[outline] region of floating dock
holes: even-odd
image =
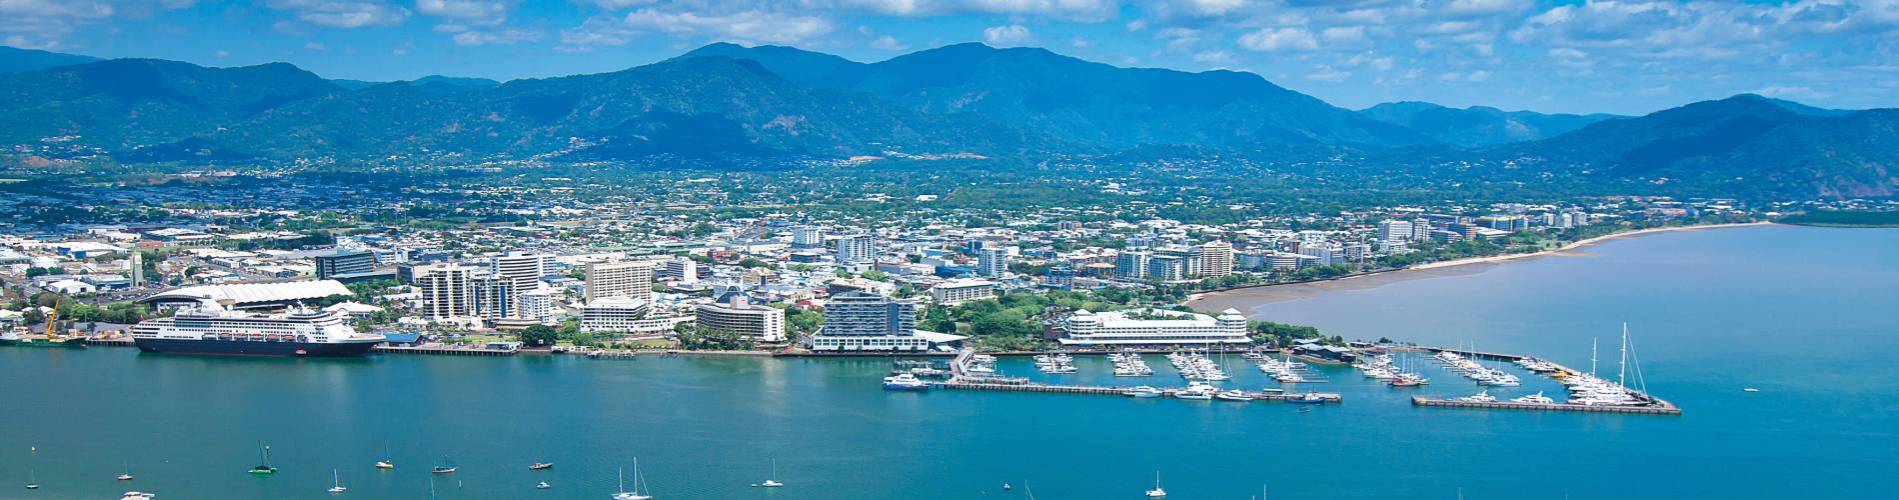
[[[936,387],[945,389],[1014,392],[1105,395],[1127,397],[1127,392],[1133,390],[1133,387],[1050,385],[1027,383],[1020,384],[972,382],[953,379],[949,381],[931,383]],[[1305,393],[1244,392],[1255,401],[1285,402],[1304,398]],[[1317,393],[1324,403],[1336,404],[1342,402],[1342,396],[1335,393]],[[1170,397],[1180,390],[1177,388],[1163,388],[1163,393]]]

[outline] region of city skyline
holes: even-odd
[[[1505,0],[1324,3],[1203,0],[1140,3],[1084,0],[1038,1],[573,2],[456,0],[223,2],[182,0],[94,1],[89,7],[34,0],[0,6],[0,16],[18,21],[0,29],[4,45],[96,56],[165,58],[221,67],[286,61],[330,78],[388,81],[437,74],[505,80],[604,72],[653,63],[712,42],[787,45],[870,62],[953,43],[980,42],[1000,47],[1037,47],[1108,64],[1198,71],[1224,69],[1253,72],[1286,87],[1353,109],[1401,99],[1553,112],[1639,114],[1698,100],[1749,92],[1832,108],[1890,107],[1899,83],[1890,63],[1899,13],[1883,2],[1811,1],[1770,3],[1590,2],[1580,4]]]

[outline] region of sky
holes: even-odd
[[[388,81],[438,74],[507,80],[612,71],[652,63],[712,42],[787,45],[873,62],[942,45],[974,41],[1001,47],[1028,46],[1109,64],[1197,71],[1225,69],[1255,72],[1283,86],[1353,109],[1388,101],[1419,100],[1454,106],[1482,105],[1547,112],[1641,114],[1700,100],[1750,92],[1833,108],[1899,107],[1899,0],[1695,1],[1379,0],[88,0],[0,0],[0,44],[103,57],[151,57],[222,67],[285,61],[330,78]]]

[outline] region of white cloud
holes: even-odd
[[[416,0],[415,7],[418,12],[427,15],[455,20],[461,22],[490,26],[505,22],[515,2],[511,0]]]
[[[230,55],[229,51],[225,50],[218,50],[213,53],[214,58],[226,58]]]
[[[314,52],[322,52],[327,51],[327,45],[317,42],[309,42],[305,44],[303,49]]]
[[[596,16],[584,21],[580,26],[561,30],[559,34],[560,42],[556,49],[568,52],[591,52],[599,47],[624,45],[637,36],[638,32],[617,18],[605,16]]]
[[[980,15],[1004,15],[1045,16],[1065,20],[1092,23],[1113,19],[1118,13],[1121,1],[1115,0],[799,0],[803,5],[832,10],[857,10],[904,17],[920,17],[973,14]]]
[[[1215,50],[1195,53],[1192,57],[1193,61],[1211,64],[1231,66],[1237,63],[1237,59],[1230,53],[1225,51]]]
[[[1362,26],[1352,26],[1348,27],[1329,27],[1322,30],[1319,36],[1328,42],[1339,43],[1361,42],[1366,41],[1366,29]]]
[[[266,5],[274,9],[289,11],[300,21],[319,26],[338,28],[352,28],[394,26],[404,23],[411,14],[408,9],[385,2],[374,0],[269,0]]]
[[[877,50],[890,51],[904,51],[910,49],[909,45],[902,42],[892,36],[887,35],[881,35],[876,38],[870,43],[870,47]]]
[[[1282,28],[1265,28],[1243,35],[1240,39],[1240,46],[1246,49],[1263,52],[1270,52],[1282,50],[1311,50],[1317,48],[1317,43],[1311,33],[1304,28],[1290,27]]]
[[[1316,70],[1312,73],[1305,76],[1309,80],[1329,82],[1341,82],[1351,77],[1352,73],[1348,71],[1338,70],[1326,66],[1322,66],[1314,69]]]
[[[681,37],[709,37],[743,42],[787,44],[803,43],[833,32],[834,26],[828,19],[814,16],[749,10],[725,14],[704,14],[693,12],[671,12],[648,8],[637,10],[627,14],[622,20],[626,27],[639,31],[659,32]]]
[[[998,47],[1010,47],[1028,44],[1034,40],[1033,34],[1029,28],[1019,24],[989,27],[983,30],[983,38],[987,44]]]
[[[466,46],[497,45],[505,45],[538,40],[542,34],[538,32],[507,28],[509,29],[463,31],[455,34],[452,39],[457,45]]]

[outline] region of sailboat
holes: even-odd
[[[276,473],[278,471],[269,464],[269,456],[270,446],[262,446],[260,449],[261,464],[253,467],[248,472],[254,475],[268,475]]]
[[[637,458],[634,461],[635,474],[633,491],[626,491],[624,481],[624,469],[620,469],[620,474],[619,491],[612,496],[613,500],[651,500],[653,497],[640,489],[641,479]]]
[[[129,467],[129,463],[125,467],[125,472],[115,477],[120,481],[129,481],[134,479],[134,477],[131,473]]]
[[[337,494],[344,493],[348,489],[340,485],[340,476],[337,470],[333,468],[333,486],[326,491],[332,494]]]
[[[36,481],[34,477],[34,469],[29,467],[29,475],[28,480],[25,485],[25,488],[29,490],[37,490],[40,486]],[[37,447],[30,447],[30,454],[36,463]]]
[[[1149,498],[1164,498],[1167,494],[1160,484],[1160,474],[1157,470],[1156,475],[1156,480],[1154,488],[1146,491],[1145,496]]]
[[[385,444],[385,453],[383,454],[383,458],[374,463],[375,468],[385,470],[390,470],[394,468],[394,466],[390,457],[387,444]]]
[[[782,487],[784,484],[776,480],[776,469],[775,458],[771,462],[771,475],[768,479],[761,483],[753,485],[759,487]]]

